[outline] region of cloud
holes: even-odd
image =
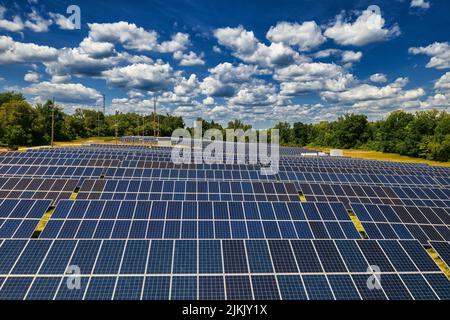
[[[345,50],[342,54],[342,60],[344,63],[349,62],[359,62],[361,59],[363,55],[362,52],[346,51]]]
[[[214,98],[210,97],[205,97],[207,98],[203,99],[202,103],[205,105],[210,106],[215,104],[215,102]]]
[[[336,102],[349,101],[353,102],[355,101],[374,100],[392,97],[400,92],[407,83],[409,79],[403,78],[398,78],[394,83],[387,85],[383,87],[378,87],[371,85],[366,84],[362,84],[341,92],[326,92],[321,95],[327,100]]]
[[[24,76],[24,80],[28,82],[38,82],[40,77],[38,73],[36,72],[30,71]]]
[[[255,63],[262,67],[280,67],[289,65],[302,60],[302,57],[290,47],[282,43],[272,43],[268,46],[258,41],[252,31],[245,30],[242,26],[239,26],[235,28],[230,28],[230,27],[215,29],[214,34],[220,44],[225,47],[232,50],[232,54],[236,57],[248,63]]]
[[[89,23],[89,36],[93,41],[100,42],[121,43],[127,49],[131,49],[139,51],[152,51],[156,49],[157,45],[157,34],[154,30],[148,31],[145,30],[141,27],[137,27],[134,23],[130,23],[123,21],[112,23]]]
[[[450,72],[448,72],[441,77],[441,78],[437,80],[434,86],[435,89],[439,92],[446,92],[450,93]]]
[[[164,53],[170,52],[175,52],[184,51],[190,43],[189,36],[188,34],[178,32],[178,33],[172,36],[171,40],[163,42],[159,44],[157,50]]]
[[[266,106],[271,105],[274,101],[274,96],[276,93],[276,89],[274,85],[260,82],[257,82],[252,85],[246,85],[241,88],[234,97],[230,99],[229,104],[234,105],[250,107],[257,106]]]
[[[381,13],[374,10],[367,9],[361,13],[361,14],[353,23],[344,19],[344,16],[341,14],[337,16],[335,22],[324,31],[325,36],[332,39],[338,44],[343,45],[363,46],[370,43],[388,40],[399,35],[400,35],[400,29],[397,24],[389,28],[385,28],[385,20],[382,18]]]
[[[436,42],[432,44],[425,47],[413,47],[409,49],[409,53],[414,55],[423,54],[428,55],[426,56],[432,57],[426,66],[428,68],[442,69],[446,69],[450,68],[450,44],[447,42],[442,43]]]
[[[154,92],[162,90],[166,90],[169,85],[173,82],[173,68],[168,64],[159,60],[153,64],[145,63],[139,63],[130,65],[123,67],[116,67],[110,70],[104,71],[103,74],[107,82],[107,84],[113,87],[117,87],[129,89],[135,89]]]
[[[57,56],[58,51],[54,48],[46,46],[42,46],[31,43],[26,43],[18,42],[14,41],[11,37],[5,36],[0,36],[0,64],[24,63],[28,63],[48,61],[55,60]]]
[[[360,84],[341,92],[323,92],[320,94],[323,99],[336,107],[339,107],[345,110],[356,109],[360,112],[362,112],[373,118],[379,118],[387,113],[399,108],[412,111],[417,110],[421,107],[422,102],[419,100],[425,95],[425,91],[421,88],[417,88],[408,90],[404,88],[408,82],[408,78],[398,78],[392,83],[382,87],[366,84]]]
[[[57,13],[54,13],[50,12],[49,15],[52,19],[53,21],[60,29],[65,30],[75,30],[76,28],[75,24],[69,19],[65,16]]]
[[[96,90],[85,86],[79,83],[64,83],[60,84],[48,82],[41,82],[22,89],[22,91],[26,94],[34,96],[36,101],[46,101],[44,100],[55,98],[58,103],[89,104],[97,104],[103,96]]]
[[[191,74],[189,78],[187,79],[183,77],[179,79],[178,80],[177,78],[178,82],[174,87],[174,91],[173,89],[174,94],[178,95],[179,96],[185,96],[192,97],[198,94],[199,84],[199,82],[196,74]]]
[[[428,2],[425,0],[411,0],[410,7],[413,8],[429,9],[430,7],[430,2]]]
[[[327,90],[328,91],[344,91],[349,85],[355,81],[353,75],[350,74],[340,66],[330,63],[313,62],[311,63],[304,63],[290,66],[276,70],[273,78],[281,83],[281,95],[293,96],[304,93],[310,92]]]
[[[348,50],[332,49],[326,49],[316,52],[313,56],[314,58],[319,59],[328,58],[332,56],[341,56],[341,61],[344,63],[358,62],[362,59],[363,55],[362,52],[358,51],[358,52]]]
[[[35,8],[32,8],[30,13],[27,16],[25,22],[23,20],[19,15],[15,15],[11,20],[5,19],[5,14],[7,10],[5,7],[0,5],[0,29],[12,32],[22,32],[26,27],[34,32],[47,32],[52,24],[54,22],[50,19],[44,19]]]
[[[198,56],[195,52],[191,51],[187,54],[185,54],[180,51],[178,51],[174,53],[173,58],[180,61],[179,64],[181,66],[200,66],[205,64],[205,62],[203,59],[203,53]]]
[[[54,82],[65,82],[73,76],[84,77],[100,77],[103,71],[105,71],[124,63],[152,63],[151,59],[145,56],[140,56],[132,55],[126,52],[117,52],[112,44],[108,42],[97,42],[88,37],[83,40],[77,48],[63,48],[58,51],[57,57],[54,61],[44,62],[46,68],[46,72],[52,76]]]
[[[235,66],[230,63],[226,62],[218,65],[208,70],[210,75],[204,78],[200,86],[203,94],[213,97],[233,97],[239,86],[247,82],[252,82],[252,76],[260,73],[257,67],[252,65],[240,64]]]
[[[13,20],[9,20],[5,19],[4,15],[7,10],[4,6],[0,6],[0,29],[1,29],[12,32],[21,32],[24,28],[24,24],[20,16],[17,16],[17,15],[13,17]]]
[[[377,83],[383,83],[387,82],[387,76],[385,74],[379,73],[377,73],[370,76],[370,81]]]
[[[271,42],[280,43],[292,46],[297,46],[300,51],[308,51],[317,47],[324,43],[326,39],[322,34],[320,27],[313,21],[307,21],[301,24],[285,22],[279,22],[275,27],[271,27],[266,36]]]
[[[125,49],[129,49],[139,51],[152,51],[164,53],[173,53],[179,51],[184,51],[190,44],[189,34],[179,32],[173,35],[170,40],[158,43],[158,33],[152,29],[148,31],[141,27],[137,27],[134,23],[130,23],[123,21],[112,23],[89,23],[89,38],[96,42],[106,42],[115,44],[119,43],[123,45]]]
[[[213,77],[209,76],[204,79],[203,80],[200,86],[203,94],[208,96],[215,97],[232,97],[235,93],[236,90],[234,85],[230,84],[224,83]]]
[[[40,16],[36,9],[33,8],[31,13],[29,14],[28,15],[28,19],[25,23],[25,26],[35,32],[46,32],[49,30],[49,26],[53,23],[51,19],[47,20]]]

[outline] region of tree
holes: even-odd
[[[235,119],[235,120],[228,122],[228,126],[227,129],[234,129],[232,130],[242,129],[244,132],[251,129],[252,127],[253,126],[244,123],[240,120],[239,119]]]
[[[334,131],[335,137],[336,147],[347,149],[358,147],[367,142],[368,138],[367,132],[368,128],[368,123],[367,116],[363,115],[350,114],[346,114],[342,117],[339,117],[337,121],[334,126]]]
[[[275,127],[274,129],[278,129],[279,131],[279,133],[280,143],[285,144],[294,143],[294,136],[291,126],[288,122],[279,122]]]
[[[301,146],[306,146],[309,142],[309,135],[310,129],[308,125],[301,122],[298,122],[293,124],[293,136],[294,134],[295,143]]]
[[[42,138],[44,143],[50,143],[51,139],[52,123],[52,108],[54,111],[54,139],[56,140],[63,141],[70,140],[66,131],[65,122],[66,115],[63,111],[63,108],[53,104],[52,100],[48,100],[45,104],[36,104],[35,108],[41,118],[45,128],[45,134]]]
[[[25,146],[32,145],[37,142],[45,133],[40,117],[35,109],[25,101],[11,101],[3,104],[0,108],[0,133],[1,141],[9,147],[12,148],[19,146]]]
[[[379,147],[379,151],[386,152],[405,154],[407,153],[407,145],[405,142],[405,138],[407,134],[406,128],[410,122],[414,120],[414,115],[405,112],[401,110],[391,113],[385,120],[381,122],[378,132],[376,133],[377,145]]]
[[[1,106],[5,103],[7,103],[13,101],[22,101],[22,102],[26,100],[22,93],[8,92],[4,92],[6,93],[0,93],[0,106]]]

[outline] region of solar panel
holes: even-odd
[[[176,300],[193,299],[264,299],[358,299],[443,299],[450,294],[449,282],[421,245],[415,240],[211,240],[130,240],[126,241],[116,240],[4,240],[0,247],[0,259],[1,299],[83,299],[87,300],[136,299],[172,299]],[[79,266],[81,284],[79,289],[69,289],[70,276],[65,273],[68,266]],[[370,290],[366,285],[373,275],[368,269],[369,265],[377,265],[380,269],[379,273],[381,289]],[[55,260],[56,252],[66,252],[62,259]],[[331,259],[339,259],[337,265],[330,264]],[[136,264],[131,263],[137,257]]]
[[[440,258],[444,261],[448,268],[449,267],[450,269],[450,243],[446,242],[441,242],[431,241],[430,243],[431,245],[438,254]]]
[[[243,163],[175,164],[171,161],[172,148],[95,144],[75,148],[47,148],[0,154],[0,299],[54,300],[235,300],[244,299],[267,300],[354,300],[385,299],[389,300],[450,299],[450,282],[423,247],[430,243],[442,259],[448,262],[450,231],[450,170],[444,167],[346,158],[318,157],[301,157],[299,148],[281,148],[278,175],[262,176],[260,164],[250,164],[246,155],[234,156]],[[57,206],[39,239],[30,239],[39,221],[52,204]],[[347,210],[356,214],[369,238],[363,241]],[[80,276],[74,278],[69,270],[79,272]],[[74,190],[77,200],[68,200]],[[372,288],[378,278],[380,287]],[[199,151],[192,149],[192,156]]]
[[[49,208],[52,201],[51,200],[11,199],[0,199],[0,238],[30,238],[33,234],[40,220]]]
[[[369,238],[374,239],[416,239],[425,245],[430,241],[450,241],[450,210],[446,208],[417,207],[403,206],[371,205],[372,204],[350,204],[353,210],[361,222]]]
[[[125,201],[103,200],[61,200],[40,237],[49,239],[54,238],[70,239],[74,238],[85,239],[113,238],[124,239],[130,238],[135,239],[250,239],[273,238],[296,239],[301,238],[334,239],[360,239],[359,235],[344,207],[339,203],[264,202],[212,202],[180,201]]]

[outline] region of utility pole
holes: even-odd
[[[100,107],[98,104],[97,109],[97,123],[98,139],[100,136]]]
[[[118,110],[116,110],[115,115],[115,132],[116,142],[116,146],[118,143],[118,112],[119,114]]]
[[[156,138],[156,127],[157,123],[156,118],[156,106],[157,100],[156,91],[154,94],[154,112],[153,114],[154,118],[153,116],[154,128],[154,138]]]
[[[54,145],[54,122],[55,104],[55,99],[53,96],[52,101],[52,105],[51,109],[52,113],[51,118],[51,146],[53,149]]]
[[[101,95],[103,96],[103,113],[105,117],[106,114],[106,98],[105,94]]]

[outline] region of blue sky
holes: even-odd
[[[296,0],[292,1],[86,1],[0,1],[0,85],[3,90],[22,91],[33,104],[53,97],[70,113],[77,107],[98,108],[103,93],[107,96],[107,112],[121,111],[152,112],[152,95],[158,95],[159,111],[183,116],[189,125],[197,116],[222,122],[237,118],[253,124],[256,128],[265,128],[279,121],[315,122],[334,119],[345,112],[365,113],[372,119],[379,119],[395,109],[414,111],[435,108],[448,111],[450,107],[450,1],[440,0],[341,1]],[[71,3],[78,5],[81,12],[81,29],[77,29],[66,10]]]

